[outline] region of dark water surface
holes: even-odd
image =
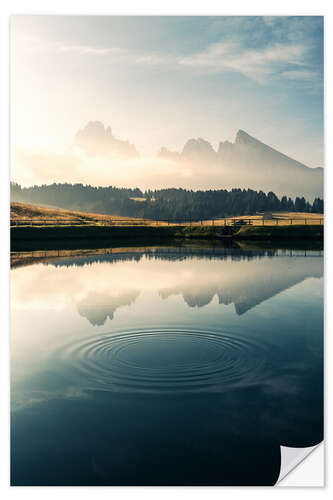
[[[321,251],[298,251],[185,248],[170,247],[104,250],[85,256],[18,259],[12,271],[12,326],[11,343],[12,395],[12,455],[11,476],[13,485],[273,485],[280,473],[280,446],[309,447],[323,440],[322,388],[323,360],[323,260]]]

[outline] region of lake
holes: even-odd
[[[323,440],[323,256],[320,250],[256,250],[193,245],[186,247],[115,248],[63,254],[59,252],[17,255],[11,271],[11,485],[274,485],[280,473],[280,446],[301,447],[313,446]]]

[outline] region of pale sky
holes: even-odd
[[[217,147],[219,141],[234,140],[237,130],[242,129],[267,144],[311,167],[323,166],[323,17],[132,17],[14,16],[11,20],[11,113],[12,179],[26,185],[59,181],[122,185],[133,174],[130,184],[145,177],[159,186],[157,169],[164,169],[165,175],[173,176],[173,167],[154,159],[161,146],[180,151],[187,139],[202,137]],[[75,133],[89,122],[96,120],[111,128],[115,138],[130,141],[141,155],[139,160],[117,162],[108,158],[88,158],[73,146]]]

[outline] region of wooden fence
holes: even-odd
[[[205,257],[208,255],[225,256],[241,255],[248,256],[256,256],[260,255],[264,256],[295,257],[323,257],[323,250],[275,249],[277,250],[246,250],[239,248],[230,248],[220,247],[199,249],[201,248],[165,247],[159,247],[157,252],[155,248],[147,247],[133,248],[129,249],[113,248],[66,250],[45,250],[15,251],[11,252],[11,258],[51,258],[62,257],[60,258],[75,257],[106,256],[114,256],[116,257],[128,254],[147,254],[160,256],[167,255],[201,255]]]
[[[160,225],[165,226],[169,225],[194,226],[207,225],[214,226],[234,226],[239,227],[243,225],[267,226],[278,225],[324,225],[324,218],[279,218],[265,219],[261,217],[242,218],[242,217],[204,219],[200,220],[196,219],[165,219],[161,220],[137,219],[133,218],[129,219],[124,218],[120,219],[110,218],[101,219],[66,219],[44,219],[30,218],[10,219],[10,227],[25,226],[68,226],[91,225],[114,226],[132,226],[136,225],[151,226]]]

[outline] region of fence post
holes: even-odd
[[[305,226],[307,223],[307,219],[304,220]]]

